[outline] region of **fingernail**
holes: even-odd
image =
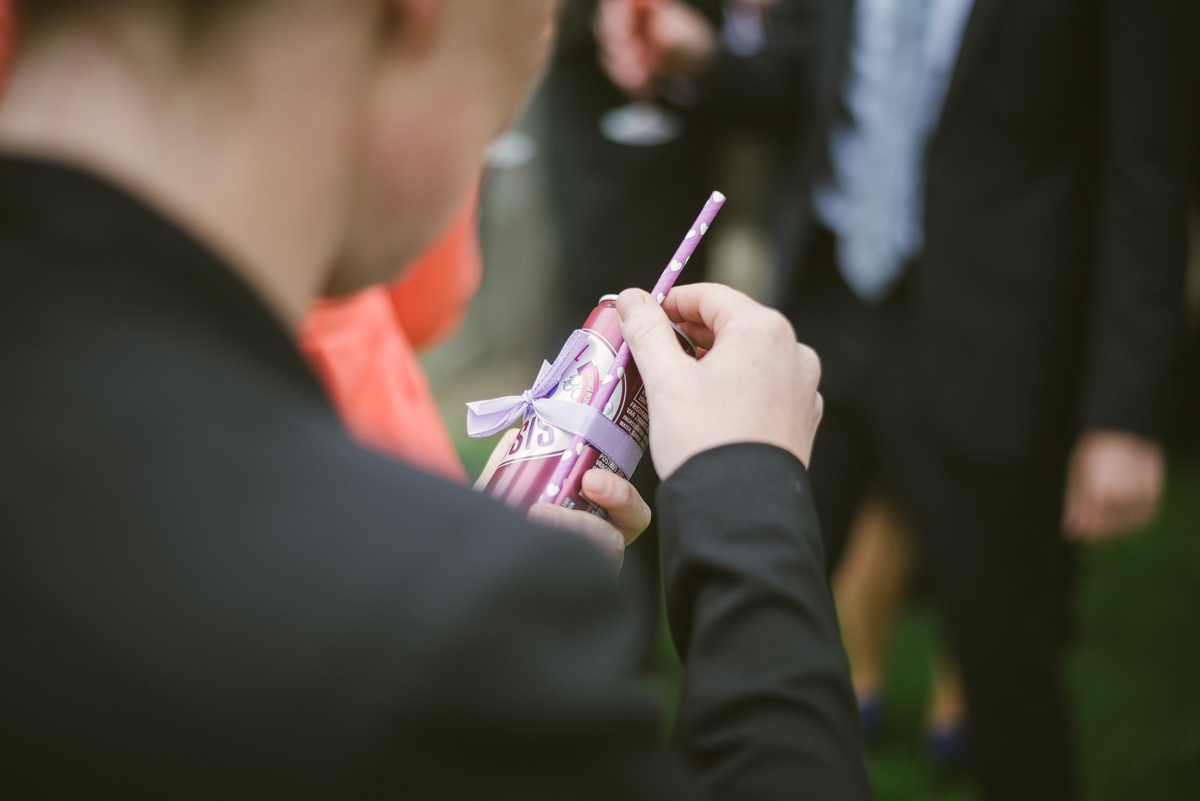
[[[609,482],[612,474],[603,470],[593,469],[585,473],[582,482],[585,490],[591,493],[602,493],[610,486]]]
[[[620,320],[624,321],[628,314],[647,303],[649,295],[640,290],[633,289],[624,291],[619,297],[617,303],[617,309]]]
[[[540,524],[544,523],[546,515],[544,511],[540,507],[540,505],[535,505],[529,509],[528,519],[535,524]]]

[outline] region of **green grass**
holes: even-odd
[[[1081,571],[1077,599],[1078,633],[1066,667],[1073,702],[1086,801],[1197,801],[1200,797],[1200,479],[1180,473],[1172,479],[1160,521],[1138,537],[1086,549],[1081,555]],[[928,659],[938,635],[934,614],[920,607],[907,610],[896,627],[890,649],[885,699],[888,713],[880,743],[867,754],[878,801],[971,801],[980,797],[969,780],[943,777],[921,757],[920,730],[929,686]]]
[[[1073,699],[1086,801],[1200,801],[1200,476],[1179,472],[1171,480],[1161,519],[1139,537],[1087,549],[1082,554],[1077,603],[1078,634],[1066,668]],[[943,777],[921,755],[921,723],[929,686],[928,659],[938,633],[931,611],[916,606],[904,612],[896,627],[890,647],[885,697],[887,716],[880,742],[866,755],[878,801],[976,801],[979,797],[969,779]],[[662,702],[668,728],[674,718],[682,672],[665,627],[661,625],[657,670],[638,684]],[[493,445],[471,440],[464,459],[473,475],[481,469]]]
[[[1082,553],[1076,617],[1079,629],[1066,668],[1073,702],[1086,801],[1195,801],[1200,798],[1200,479],[1181,473],[1172,479],[1160,521],[1138,537],[1086,549]],[[885,696],[889,715],[881,742],[867,756],[879,801],[966,801],[979,797],[969,780],[951,780],[939,775],[921,758],[919,733],[928,686],[928,655],[937,635],[935,617],[923,608],[908,609],[893,634]]]
[[[948,777],[943,775],[922,757],[922,724],[930,685],[929,670],[930,657],[938,643],[939,633],[935,616],[924,606],[916,606],[905,611],[898,621],[892,635],[884,693],[885,715],[880,740],[868,750],[867,761],[878,801],[970,801],[978,797],[970,781],[962,777]]]
[[[1086,554],[1084,575],[1078,598],[1080,638],[1072,656],[1069,674],[1076,701],[1078,726],[1088,798],[1097,801],[1167,801],[1200,799],[1200,478],[1178,474],[1172,482],[1161,521],[1142,537],[1093,549]]]
[[[1171,482],[1160,521],[1138,537],[1083,550],[1077,601],[1078,634],[1067,663],[1067,679],[1072,695],[1086,801],[1197,801],[1200,797],[1200,478],[1178,473]],[[920,606],[906,611],[895,629],[890,649],[885,699],[888,713],[880,743],[867,754],[878,801],[971,801],[980,797],[969,780],[943,777],[921,757],[920,731],[929,685],[928,658],[938,635],[934,614]]]

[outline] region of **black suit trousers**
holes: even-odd
[[[811,476],[831,569],[839,557],[858,505],[871,493],[883,493],[900,505],[915,526],[920,561],[963,673],[968,699],[973,767],[987,798],[993,801],[1061,801],[1075,797],[1073,755],[1060,669],[1068,630],[1072,555],[1059,530],[1066,455],[1064,448],[1048,447],[1042,456],[1019,464],[973,463],[941,442],[923,404],[908,330],[911,286],[919,277],[917,264],[899,290],[879,307],[866,307],[849,291],[836,269],[833,235],[821,231],[807,257],[793,317],[800,339],[815,348],[823,360],[826,413],[815,447]]]

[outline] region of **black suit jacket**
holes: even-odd
[[[659,711],[630,686],[633,624],[620,608],[612,569],[590,545],[570,535],[534,528],[498,504],[365,451],[351,442],[289,337],[254,294],[205,248],[127,194],[69,167],[0,158],[0,753],[0,795],[7,797],[332,797],[608,799],[696,797],[860,799],[870,796],[858,746],[857,721],[803,466],[783,451],[754,444],[725,448],[695,457],[663,486],[661,506],[671,625],[688,669],[673,758],[663,749]]]
[[[1107,5],[1090,0],[975,0],[941,118],[926,155],[926,247],[912,280],[911,315],[921,397],[935,430],[955,452],[990,460],[1024,459],[1050,445],[1061,448],[1074,426],[1110,427],[1158,437],[1163,431],[1169,353],[1178,334],[1182,268],[1174,239],[1168,259],[1141,260],[1115,242],[1145,222],[1126,213],[1129,198],[1152,187],[1106,180],[1103,153],[1139,121],[1119,109],[1126,86],[1106,80],[1103,57],[1128,30],[1104,27]],[[757,72],[769,91],[749,93],[760,117],[795,126],[791,160],[780,201],[781,278],[777,302],[789,307],[815,223],[810,200],[815,179],[827,168],[829,129],[845,70],[853,7],[851,0],[825,0],[819,23],[807,22],[824,43],[814,81],[806,83],[791,61],[777,56],[749,64],[726,58],[713,77],[714,98],[732,95]],[[1126,38],[1120,46],[1137,59],[1156,60],[1143,39]]]
[[[1125,296],[1154,303],[1157,295],[1177,296],[1176,272],[1187,258],[1189,206],[1195,207],[1200,144],[1200,5],[1190,0],[1109,0],[1106,30],[1108,103],[1106,126],[1113,136],[1106,151],[1104,204],[1102,208],[1103,268],[1109,270]],[[1116,368],[1124,372],[1165,369],[1162,361],[1172,356],[1154,345],[1176,328],[1174,316],[1163,316],[1149,329],[1114,306],[1097,322],[1098,368],[1108,367],[1103,359],[1124,362]],[[1183,355],[1179,397],[1175,405],[1176,435],[1196,437],[1200,424],[1200,343],[1193,329],[1191,346]],[[1124,402],[1131,407],[1143,401],[1137,393],[1144,382],[1130,384]],[[1141,270],[1120,270],[1123,264],[1141,264]],[[1174,373],[1177,366],[1169,361],[1165,367]]]

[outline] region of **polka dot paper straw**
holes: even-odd
[[[721,192],[714,192],[654,287],[650,293],[661,305],[727,200]],[[538,503],[561,504],[563,497],[568,490],[564,485],[566,480],[587,443],[584,438],[576,436],[558,464]],[[627,344],[623,344],[603,383],[594,395],[590,404],[594,408],[605,409],[618,383],[617,378],[623,375],[630,362],[631,355]]]

